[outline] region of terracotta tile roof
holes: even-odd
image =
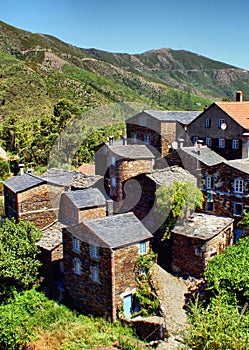
[[[239,124],[245,129],[249,129],[249,101],[244,101],[246,102],[216,102],[215,104],[219,107],[231,117]]]
[[[87,163],[83,163],[82,165],[77,168],[77,171],[87,175],[95,175],[95,164]]]

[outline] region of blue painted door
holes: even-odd
[[[123,300],[123,304],[124,312],[125,317],[130,317],[132,312],[132,294],[125,296]]]
[[[234,239],[235,243],[238,241],[242,234],[243,234],[244,230],[243,228],[237,228],[239,227],[235,228],[234,233]]]

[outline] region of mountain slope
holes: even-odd
[[[187,51],[166,49],[154,50],[135,55],[111,53],[95,49],[83,49],[65,43],[50,35],[29,33],[0,21],[0,119],[4,119],[8,116],[15,115],[19,118],[27,118],[36,115],[53,114],[53,106],[62,98],[66,98],[83,111],[98,106],[113,102],[133,101],[154,109],[201,109],[215,99],[229,98],[233,99],[236,90],[243,90],[245,99],[249,99],[249,72],[198,55]]]

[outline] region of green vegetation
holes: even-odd
[[[5,219],[0,225],[0,301],[10,292],[8,291],[14,289],[21,290],[30,288],[37,280],[40,263],[36,258],[39,251],[38,247],[34,244],[41,238],[41,232],[35,228],[34,224],[28,221],[21,221],[17,225],[13,219]]]
[[[209,263],[205,275],[207,283],[207,287],[201,302],[197,299],[191,308],[192,313],[190,319],[191,324],[188,345],[193,349],[220,349],[243,350],[249,348],[249,340],[248,336],[249,324],[249,311],[248,307],[249,287],[249,274],[248,276],[249,262],[248,258],[249,250],[249,236],[241,239],[233,246],[226,249],[223,254],[215,256]]]
[[[0,305],[0,347],[2,350],[23,349],[23,345],[30,343],[32,345],[46,344],[47,348],[51,349],[64,350],[70,349],[74,350],[83,349],[100,349],[105,346],[114,346],[120,349],[126,350],[133,349],[145,349],[145,344],[138,340],[134,335],[131,328],[122,326],[118,323],[112,324],[102,318],[96,318],[78,314],[70,310],[66,307],[46,298],[43,293],[33,289],[16,294],[4,304]]]
[[[42,293],[36,290],[39,286],[38,275],[38,270],[40,263],[37,259],[37,255],[39,251],[35,244],[41,236],[41,232],[35,228],[33,224],[27,221],[21,221],[17,224],[12,220],[7,219],[0,225],[0,348],[6,350],[23,349],[24,345],[29,343],[36,344],[46,344],[47,348],[55,348],[59,350],[73,349],[94,348],[99,349],[103,346],[116,346],[120,349],[141,349],[145,348],[145,344],[138,340],[133,333],[131,328],[122,326],[118,323],[112,324],[106,320],[78,314],[52,300],[50,300]]]
[[[173,227],[176,223],[178,219],[182,220],[182,219],[186,218],[188,214],[196,209],[196,207],[202,207],[203,197],[202,192],[198,188],[198,187],[189,181],[184,182],[180,183],[176,181],[171,186],[162,185],[156,192],[156,196],[157,204],[156,209],[158,214],[160,218],[165,218],[165,221],[163,225],[162,230],[164,234],[162,238],[164,240],[170,238],[170,232]]]
[[[157,296],[152,286],[151,279],[151,269],[155,260],[156,255],[152,250],[149,254],[141,255],[138,258],[136,266],[136,277],[138,284],[138,288],[135,294],[135,298],[139,306],[139,310],[138,313],[135,313],[135,316],[140,315],[144,316],[157,315],[159,314],[159,310],[160,304]]]

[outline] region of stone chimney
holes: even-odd
[[[19,164],[20,174],[20,175],[24,175],[24,164]]]
[[[127,145],[127,138],[125,136],[121,135],[120,137],[122,141],[123,146],[124,145]]]
[[[200,157],[202,154],[202,148],[204,141],[202,140],[198,140],[197,143],[197,152]]]
[[[113,200],[109,199],[110,200],[106,200],[106,216],[114,215],[113,214]]]
[[[178,148],[181,149],[183,147],[184,143],[185,140],[182,138],[178,139],[178,143],[177,141],[178,144]]]
[[[109,145],[113,145],[114,139],[114,135],[113,137],[112,135],[108,137]]]
[[[243,95],[242,91],[237,91],[236,94],[236,102],[242,102],[243,100]]]

